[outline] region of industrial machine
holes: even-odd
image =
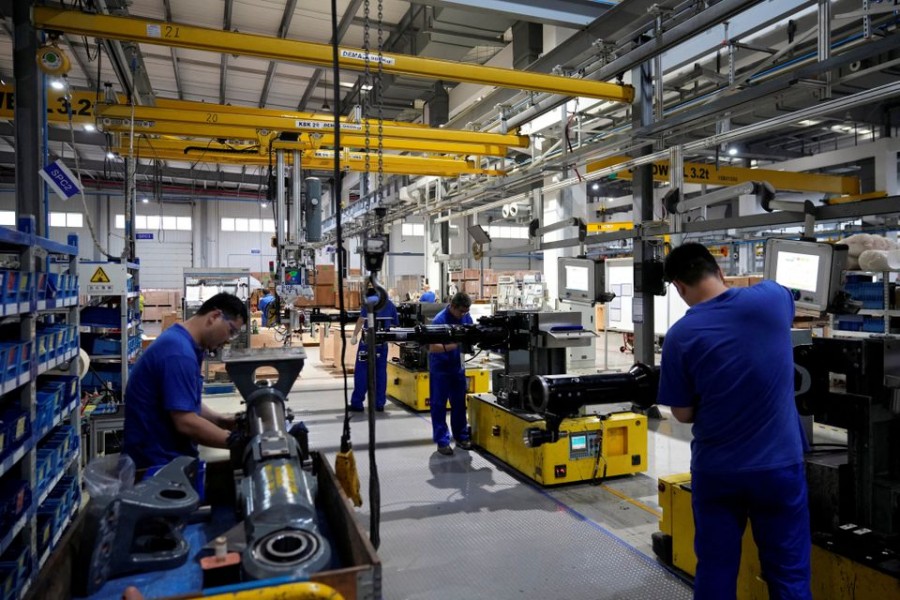
[[[807,437],[812,440],[812,421],[846,431],[847,446],[837,443],[815,445],[806,458],[812,538],[812,597],[820,599],[897,597],[900,592],[900,339],[879,336],[863,339],[814,338],[794,332],[795,397],[801,418],[808,424]],[[767,244],[766,275],[792,290],[797,306],[819,311],[840,312],[859,310],[840,288],[840,279],[847,247],[805,241],[771,240]],[[693,576],[697,564],[693,551],[694,532],[690,474],[678,474],[659,479],[659,503],[663,510],[659,532],[653,534],[653,548],[660,559]],[[738,585],[738,598],[768,599],[750,527],[745,533]]]
[[[387,395],[417,411],[428,411],[430,407],[430,380],[428,368],[428,346],[414,341],[409,341],[396,344],[399,348],[399,357],[389,362],[387,368]],[[401,326],[408,327],[430,324],[433,318],[447,306],[443,303],[424,303],[410,302],[401,304],[397,307]],[[469,393],[480,393],[489,391],[489,372],[486,368],[468,367],[466,371]]]
[[[583,329],[578,313],[508,311],[482,318],[474,325],[421,325],[414,328],[398,328],[379,334],[385,340],[430,343],[451,342],[478,345],[481,349],[499,353],[504,357],[504,369],[493,372],[493,393],[469,394],[469,411],[473,442],[539,484],[552,485],[641,472],[646,469],[647,425],[646,416],[630,412],[581,416],[582,407],[589,405],[628,403],[650,407],[655,401],[658,381],[656,369],[636,364],[629,372],[566,376],[566,351],[570,346],[590,343],[594,334]]]

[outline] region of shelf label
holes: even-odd
[[[102,267],[98,267],[90,279],[90,283],[110,283],[110,279]]]

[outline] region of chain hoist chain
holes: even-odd
[[[383,35],[383,9],[382,0],[377,0],[377,34],[378,52],[377,75],[377,98],[378,138],[378,172],[377,176],[378,196],[379,200],[383,201],[384,160],[383,162],[383,104],[384,100],[383,95],[383,54],[384,46]]]
[[[371,76],[369,55],[370,49],[370,0],[364,0],[364,28],[363,35],[364,71],[363,81],[360,85],[360,104],[362,108],[361,117],[364,121],[365,150],[364,155],[364,175],[366,184],[364,189],[368,194],[369,182],[369,178],[371,170],[370,158],[371,144],[370,138],[371,134],[369,118],[369,99],[366,87],[371,88]]]

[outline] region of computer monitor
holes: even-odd
[[[603,261],[586,258],[568,258],[564,257],[558,259],[558,277],[559,285],[558,292],[560,300],[569,302],[586,303],[592,304],[599,301],[604,301],[605,292],[604,265]]]
[[[841,290],[842,272],[845,265],[848,251],[847,246],[820,242],[777,239],[767,239],[765,250],[765,278],[775,281],[793,292],[796,307],[814,311],[825,312],[833,303],[836,296]]]

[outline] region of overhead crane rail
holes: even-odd
[[[219,30],[157,20],[96,14],[80,11],[36,6],[33,11],[34,24],[38,28],[85,36],[256,57],[279,61],[301,63],[327,67],[333,63],[331,45]],[[631,86],[561,76],[470,64],[391,53],[368,53],[360,49],[342,47],[338,49],[340,68],[364,71],[367,63],[380,63],[379,69],[385,73],[437,80],[454,81],[571,96],[579,96],[617,102],[631,103],[635,93]]]

